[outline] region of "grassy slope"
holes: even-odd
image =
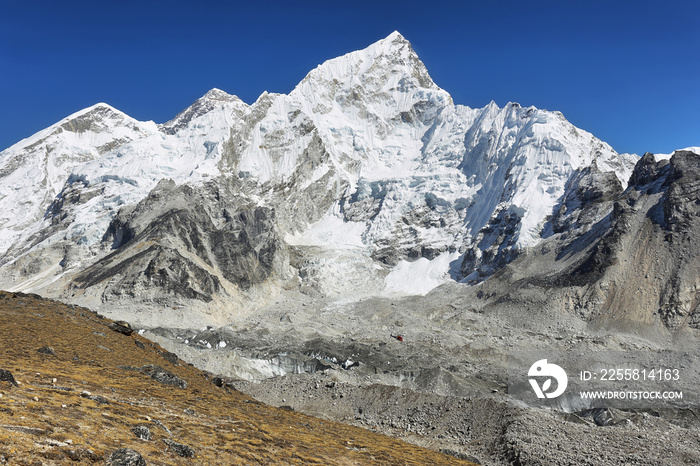
[[[8,382],[0,382],[0,463],[35,465],[60,464],[102,464],[113,450],[124,447],[135,449],[143,455],[149,465],[198,464],[297,464],[350,465],[354,464],[413,465],[463,464],[469,463],[365,430],[263,405],[236,391],[215,386],[204,373],[180,361],[175,365],[163,359],[163,348],[137,335],[125,336],[106,327],[111,322],[83,308],[73,308],[56,302],[0,291],[0,368],[11,371],[20,386],[15,388]],[[135,368],[153,363],[186,380],[189,385],[184,389],[159,383]],[[180,458],[165,444],[166,438],[191,446],[196,452],[196,458]],[[151,441],[140,440],[130,430],[137,425],[146,425],[154,435]],[[36,349],[49,346],[55,350],[55,355],[39,353]],[[85,391],[103,398],[96,401],[80,394]]]

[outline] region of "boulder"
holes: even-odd
[[[50,355],[55,356],[55,350],[51,347],[42,347],[38,349],[37,348],[37,352],[42,354],[46,354]]]
[[[132,427],[132,431],[136,436],[137,437],[142,440],[148,441],[152,440],[152,434],[149,428],[143,425],[139,425],[133,428]]]
[[[190,458],[195,457],[195,451],[190,446],[179,443],[169,439],[163,439],[164,443],[175,453],[179,456],[186,457]]]
[[[146,365],[141,368],[141,371],[148,375],[153,379],[162,384],[176,386],[182,389],[186,388],[188,384],[187,381],[160,367],[156,365]]]
[[[106,466],[146,466],[146,462],[140,454],[134,450],[126,448],[122,448],[115,451],[110,455],[106,462]]]
[[[161,354],[161,355],[164,359],[174,365],[178,365],[178,356],[174,353],[166,351]]]
[[[18,385],[12,374],[9,370],[0,369],[0,381],[5,381],[10,383],[15,386],[19,386]]]
[[[113,330],[117,332],[121,333],[129,337],[134,331],[129,323],[125,321],[116,321],[109,324],[108,327]]]

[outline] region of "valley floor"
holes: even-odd
[[[408,299],[369,299],[346,304],[299,301],[282,297],[270,307],[231,327],[184,330],[156,328],[144,333],[168,349],[214,373],[223,374],[227,383],[260,401],[273,406],[286,407],[320,418],[348,423],[484,465],[679,465],[700,463],[700,413],[695,409],[602,409],[595,415],[605,417],[605,426],[597,424],[591,414],[565,412],[527,407],[508,395],[507,359],[510,350],[528,351],[544,349],[641,352],[657,350],[670,343],[660,336],[656,342],[633,333],[600,333],[584,327],[579,320],[534,315],[526,321],[505,311],[484,313],[474,312],[475,302],[456,286],[428,296]],[[692,351],[690,341],[672,343]],[[403,342],[391,336],[403,334]]]

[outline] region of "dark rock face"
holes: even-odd
[[[156,299],[172,296],[209,302],[223,289],[222,278],[245,290],[268,279],[274,272],[282,246],[277,230],[274,210],[267,208],[246,205],[246,201],[226,187],[226,183],[211,183],[202,187],[176,186],[172,181],[166,180],[159,183],[145,199],[135,206],[122,209],[112,221],[103,239],[104,243],[114,248],[114,252],[87,269],[76,278],[76,285],[81,288],[100,286],[109,281],[103,292],[104,300],[122,296],[133,298],[137,296],[136,290],[149,290],[150,295]]]
[[[145,249],[131,255],[129,251],[119,250],[91,267],[77,277],[76,285],[81,288],[88,288],[97,285],[113,277],[117,280],[108,286],[103,293],[106,299],[123,296],[132,298],[136,297],[135,289],[154,289],[162,295],[172,295],[184,298],[201,300],[207,302],[212,301],[212,296],[222,288],[219,279],[187,257],[183,256],[176,248],[165,247],[158,244],[152,244]]]
[[[682,257],[668,244],[676,230],[687,242],[700,224],[700,204],[697,200],[700,192],[700,156],[689,152],[678,152],[669,160],[656,161],[651,153],[641,158],[631,176],[628,189],[622,194],[616,179],[607,184],[604,178],[586,169],[578,181],[578,187],[570,191],[552,221],[554,233],[563,233],[571,229],[570,238],[560,256],[590,247],[585,258],[568,277],[570,283],[592,283],[599,279],[607,269],[622,260],[628,260],[632,248],[643,246],[628,241],[638,241],[642,235],[656,244],[648,250],[669,258],[679,256],[673,260],[681,267],[690,259],[697,256],[698,251],[692,252],[691,256]],[[638,254],[633,258],[638,261],[643,258]],[[583,231],[580,225],[588,225]]]
[[[550,222],[553,233],[561,233],[573,229],[588,228],[609,213],[610,202],[622,194],[622,186],[613,172],[602,172],[594,164],[576,172],[569,181],[565,195],[556,209]]]
[[[219,279],[200,267],[191,260],[185,257],[176,249],[156,247],[149,251],[148,263],[142,275],[126,281],[120,284],[120,291],[125,288],[128,292],[130,285],[135,286],[141,285],[158,289],[184,298],[197,299],[208,302],[212,300],[212,295],[220,291],[221,287]]]
[[[582,170],[572,179],[570,188],[552,217],[543,241],[529,257],[521,257],[511,264],[511,270],[501,269],[485,282],[479,291],[496,305],[545,309],[550,307],[560,313],[571,313],[607,329],[616,328],[648,331],[653,333],[652,329],[700,329],[700,173],[700,155],[685,151],[678,151],[668,160],[657,160],[649,153],[639,160],[626,190],[622,193],[618,183],[607,174],[591,169]]]
[[[127,448],[123,448],[113,452],[106,461],[107,466],[146,466],[146,462],[141,455],[141,454],[133,450]]]
[[[209,237],[212,252],[218,265],[226,279],[246,289],[253,285],[264,281],[272,272],[275,254],[278,248],[278,241],[274,232],[274,212],[266,208],[257,208],[244,211],[227,221],[222,229],[211,231]]]
[[[668,171],[668,161],[663,160],[663,161],[656,162],[653,154],[649,153],[645,153],[635,167],[629,181],[630,186],[634,186],[637,190],[652,183],[658,180],[660,176],[665,175]]]
[[[687,151],[678,151],[672,157],[670,163],[670,172],[665,183],[669,184],[663,204],[663,210],[668,228],[673,231],[685,231],[697,224],[700,213],[700,156]]]
[[[677,328],[686,324],[693,328],[700,329],[700,264],[700,254],[700,155],[685,151],[677,151],[670,160],[670,172],[664,184],[668,185],[662,204],[665,225],[664,245],[671,255],[676,259],[675,266],[669,268],[668,278],[660,297],[659,314],[669,328]]]
[[[175,386],[184,390],[188,385],[187,381],[160,367],[155,365],[145,365],[140,370],[161,384]]]
[[[572,238],[584,235],[609,214],[612,204],[623,192],[621,183],[613,172],[603,172],[594,164],[575,171],[568,180],[564,195],[555,207],[551,216],[541,232],[542,238],[547,238],[555,234],[564,234]],[[466,250],[460,268],[462,275],[466,277],[476,272],[469,282],[476,283],[492,275],[519,256],[521,252],[516,245],[520,231],[522,214],[515,206],[507,209],[495,210],[487,225],[480,230],[477,237],[479,241],[477,247]]]
[[[518,251],[514,248],[520,227],[521,214],[513,209],[505,209],[496,213],[488,225],[478,232],[479,242],[476,248],[468,249],[465,253],[460,268],[462,274],[465,278],[476,271],[476,276],[471,279],[472,283],[479,282],[517,257]]]
[[[616,257],[630,261],[634,266],[645,270],[645,281],[665,276],[665,284],[653,287],[658,295],[658,313],[668,328],[676,328],[684,323],[696,328],[700,327],[699,295],[697,278],[700,273],[700,246],[700,155],[685,151],[677,151],[669,161],[662,160],[656,163],[647,155],[640,160],[632,176],[634,183],[613,205],[612,226],[595,247],[588,262],[599,263],[599,271],[617,262]],[[658,198],[653,207],[644,206]],[[639,215],[644,215],[642,222]]]
[[[83,204],[96,197],[103,194],[104,188],[89,188],[87,182],[83,179],[76,177],[69,177],[62,190],[56,197],[46,210],[44,217],[46,219],[50,219],[53,227],[64,222],[69,223],[75,219],[70,217],[72,214],[70,206]]]

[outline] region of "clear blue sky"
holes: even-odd
[[[98,102],[106,102],[140,120],[166,121],[214,86],[252,103],[264,91],[287,93],[320,62],[365,47],[397,30],[411,42],[437,84],[452,94],[456,103],[480,108],[493,99],[500,107],[511,101],[562,112],[571,122],[611,144],[618,152],[668,152],[700,142],[700,1],[584,1],[492,0],[441,2],[413,1],[225,1],[66,1],[0,0],[0,150],[78,110]]]

